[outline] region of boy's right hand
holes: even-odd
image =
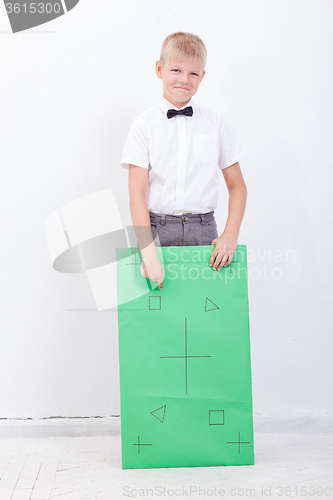
[[[141,274],[152,281],[158,281],[158,289],[162,289],[163,286],[164,270],[163,266],[160,261],[157,256],[152,257],[144,262],[142,259],[140,270]]]

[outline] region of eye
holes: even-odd
[[[196,73],[190,73],[195,76],[200,76]]]
[[[179,70],[178,69],[174,69],[171,71],[179,72]]]

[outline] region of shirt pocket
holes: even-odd
[[[194,158],[202,162],[208,162],[217,161],[218,157],[217,144],[217,139],[215,135],[209,134],[203,135],[193,135],[193,152]]]

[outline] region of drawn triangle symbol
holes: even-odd
[[[206,297],[205,312],[208,311],[219,309],[220,308],[209,299],[207,298]],[[215,307],[211,307],[211,303],[213,306]]]
[[[163,406],[151,412],[150,413],[160,421],[163,423],[164,422],[164,418],[166,409],[166,405]]]

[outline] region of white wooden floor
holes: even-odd
[[[298,431],[287,429],[283,432],[271,432],[268,425],[258,425],[255,434],[255,466],[128,470],[121,470],[120,424],[119,418],[99,419],[57,419],[22,421],[0,421],[0,500],[118,500],[127,498],[178,499],[226,498],[285,499],[333,499],[333,433],[323,427],[319,432],[313,426],[306,430],[301,425]]]

